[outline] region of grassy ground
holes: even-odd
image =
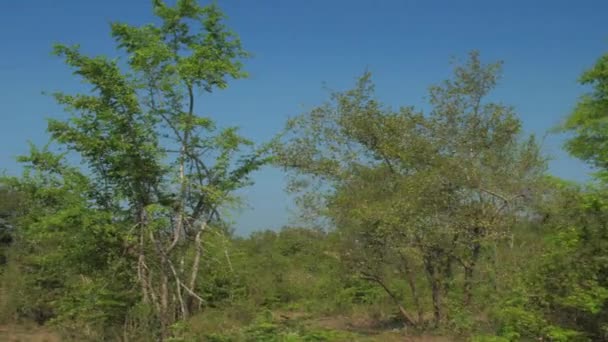
[[[445,342],[454,341],[450,338],[425,334],[418,334],[406,330],[397,323],[373,319],[364,315],[346,316],[340,315],[320,317],[300,312],[286,311],[275,311],[265,323],[253,323],[247,326],[242,325],[228,317],[217,317],[218,321],[204,319],[210,317],[199,317],[190,325],[197,334],[183,340],[188,341],[254,341],[271,341],[276,342],[291,341],[362,342]],[[56,334],[49,329],[36,326],[0,325],[0,342],[58,342],[63,340]],[[198,325],[203,322],[210,324],[205,326]]]
[[[0,341],[7,342],[57,342],[61,341],[59,337],[55,334],[49,331],[42,328],[36,327],[29,327],[9,325],[0,326]]]
[[[348,332],[353,334],[351,336],[353,341],[370,342],[380,341],[393,342],[448,342],[452,340],[445,337],[428,335],[420,335],[403,330],[399,323],[374,320],[368,317],[338,316],[328,316],[316,318],[311,317],[307,320],[303,320],[303,324],[312,329],[323,329],[329,331]]]
[[[213,341],[270,341],[274,342],[313,341],[340,342],[344,341],[355,342],[371,342],[380,341],[393,342],[402,341],[421,342],[443,342],[454,341],[454,339],[430,334],[420,334],[414,330],[405,329],[402,323],[390,317],[379,318],[364,311],[346,315],[336,315],[322,316],[299,311],[288,311],[278,310],[264,314],[257,314],[255,320],[243,319],[237,315],[231,314],[229,310],[215,312],[209,311],[191,319],[189,323],[190,331],[196,336],[204,336]]]

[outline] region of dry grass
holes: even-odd
[[[312,317],[307,314],[299,312],[282,312],[279,316],[284,319],[289,320],[299,320],[301,324],[311,328],[318,328],[337,331],[347,331],[355,333],[362,337],[356,339],[355,341],[366,342],[450,342],[455,340],[449,337],[426,334],[420,334],[413,332],[409,333],[403,329],[403,325],[399,321],[391,320],[386,318],[380,319],[364,312],[360,312],[349,315],[337,315],[321,317]]]
[[[61,342],[60,338],[55,334],[49,331],[42,328],[36,327],[28,327],[20,326],[7,325],[3,326],[0,326],[0,341],[7,342]]]

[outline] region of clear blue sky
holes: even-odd
[[[218,0],[229,17],[229,24],[241,37],[245,46],[255,56],[245,65],[252,78],[233,83],[229,89],[205,99],[200,108],[203,113],[212,115],[221,125],[239,125],[244,134],[258,141],[265,141],[281,129],[286,119],[322,102],[327,96],[322,84],[334,89],[344,89],[352,85],[355,78],[366,68],[374,72],[379,98],[391,105],[423,105],[427,87],[449,76],[451,57],[465,57],[469,50],[478,49],[486,61],[505,60],[504,78],[494,97],[515,107],[523,120],[526,131],[542,135],[568,113],[583,90],[576,82],[578,76],[602,54],[608,52],[608,0],[512,0],[508,1],[468,0],[455,1],[445,0]],[[85,52],[114,55],[113,43],[109,35],[108,23],[113,20],[142,24],[152,21],[149,0],[111,0],[99,1],[77,0],[6,0],[0,6],[0,168],[12,173],[19,171],[13,157],[27,151],[26,140],[41,144],[47,142],[45,118],[65,116],[51,99],[42,95],[42,91],[78,91],[80,84],[60,61],[49,55],[53,42],[80,43]],[[283,192],[284,178],[279,170],[266,169],[255,175],[256,185],[243,192],[250,208],[236,215],[237,231],[245,233],[262,228],[277,228],[287,222],[290,200]],[[586,170],[580,162],[568,158],[561,150],[561,137],[551,136],[544,141],[545,152],[553,156],[551,171],[558,176],[575,180],[585,179]]]

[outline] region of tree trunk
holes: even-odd
[[[464,287],[463,291],[464,295],[464,306],[469,307],[472,303],[473,281],[475,267],[479,258],[481,247],[478,242],[474,242],[472,248],[471,261],[467,264],[464,265]]]
[[[433,310],[433,314],[435,327],[439,327],[441,323],[442,317],[442,290],[441,283],[439,277],[438,270],[435,264],[434,255],[424,257],[425,268],[430,285],[432,293]]]
[[[440,326],[442,318],[442,309],[441,305],[442,305],[441,287],[437,279],[433,279],[431,286],[432,291],[433,311],[434,320],[436,328]]]
[[[417,324],[421,327],[424,323],[424,312],[418,294],[416,283],[416,279],[407,259],[402,254],[402,262],[406,277],[413,299],[417,314]]]
[[[464,269],[464,287],[463,291],[464,295],[464,305],[468,307],[471,304],[472,300],[472,286],[473,288],[472,281],[474,272],[473,269],[474,266],[465,266]]]
[[[191,271],[191,273],[188,285],[191,290],[195,290],[196,283],[199,271],[200,259],[202,255],[203,250],[202,243],[202,234],[206,228],[207,223],[203,222],[200,228],[195,237],[195,246],[196,250]],[[194,304],[194,300],[197,299],[198,303],[197,310],[202,304],[201,300],[193,296],[189,296],[188,303],[188,308],[190,312],[195,311]]]
[[[453,257],[451,256],[447,256],[446,259],[446,263],[444,269],[444,278],[443,287],[444,295],[446,295],[447,296],[451,289],[452,282],[453,278],[453,272],[452,268],[453,262]]]
[[[160,276],[161,278],[161,296],[160,300],[162,313],[161,314],[161,321],[163,322],[163,326],[167,327],[167,326],[171,324],[171,319],[169,316],[169,295],[168,278],[163,269],[163,271]]]
[[[145,241],[144,236],[144,229],[140,223],[140,234],[139,245],[137,270],[138,276],[138,280],[140,284],[142,295],[142,299],[145,304],[150,304],[150,296],[148,290],[149,286],[145,261],[144,242]]]
[[[394,302],[398,308],[400,313],[401,314],[405,324],[408,326],[416,326],[415,321],[412,317],[403,306],[397,297],[379,277],[362,272],[362,278],[364,279],[373,281],[380,285],[391,298]]]

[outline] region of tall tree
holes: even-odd
[[[485,100],[498,81],[500,64],[483,65],[474,51],[466,64],[456,67],[454,77],[430,89],[430,103],[432,110],[426,115],[410,107],[404,107],[396,111],[381,105],[375,98],[369,73],[364,75],[353,90],[332,94],[332,101],[292,120],[283,141],[276,149],[278,163],[293,172],[292,189],[303,192],[301,203],[313,208],[322,208],[321,212],[345,238],[344,260],[349,260],[361,276],[380,285],[397,303],[406,323],[413,325],[422,323],[424,311],[419,301],[418,274],[426,274],[436,324],[440,323],[444,315],[446,295],[455,281],[456,268],[462,269],[463,305],[471,305],[475,274],[482,252],[508,235],[510,223],[544,170],[544,164],[533,138],[521,139],[521,125],[512,108]],[[402,304],[403,294],[395,293],[386,279],[397,271],[407,280],[417,313],[416,318]]]
[[[211,118],[203,116],[197,102],[198,95],[227,87],[229,78],[237,79],[247,76],[242,70],[241,60],[247,56],[237,36],[225,27],[223,14],[216,5],[201,6],[194,0],[178,0],[172,7],[159,0],[153,0],[153,9],[160,22],[137,27],[122,23],[112,23],[111,33],[126,58],[87,57],[75,46],[57,45],[54,50],[90,88],[88,92],[76,94],[57,93],[53,96],[72,116],[66,121],[50,120],[48,130],[55,141],[78,155],[86,167],[78,177],[84,178],[82,209],[91,214],[103,213],[107,224],[115,226],[134,270],[133,276],[139,284],[141,300],[152,308],[164,334],[175,320],[187,318],[191,312],[204,305],[203,297],[197,290],[205,234],[211,230],[225,230],[219,213],[222,206],[230,204],[234,190],[249,184],[249,174],[265,162],[262,149],[253,149],[251,142],[239,135],[236,128],[217,129]],[[59,179],[69,176],[62,167],[53,170]],[[49,164],[33,163],[33,167],[42,170]],[[93,228],[85,223],[79,228],[85,231]]]

